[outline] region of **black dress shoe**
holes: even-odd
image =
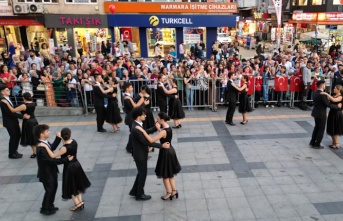
[[[102,132],[100,133],[105,132],[108,130],[104,129],[101,129],[96,132]]]
[[[17,151],[14,153],[18,156],[22,157],[24,155],[17,152],[19,151]]]
[[[236,123],[235,125],[232,121],[230,124],[229,122],[229,125],[234,126],[236,126]]]
[[[314,142],[310,142],[309,144],[310,146],[314,146],[316,144]]]
[[[135,197],[136,195],[136,194],[130,191],[129,195]]]
[[[59,208],[54,206],[52,209],[52,210],[57,211],[59,210]]]
[[[48,215],[52,215],[56,213],[56,210],[50,209],[52,210],[41,209],[40,212],[41,214]]]
[[[139,201],[144,201],[149,200],[152,198],[150,197],[152,196],[143,194],[140,196],[136,196],[136,200]]]
[[[9,155],[7,156],[11,159],[18,159],[22,158],[22,156],[15,154],[11,154],[13,155]]]
[[[325,147],[321,145],[313,145],[312,148],[317,149],[323,149]]]

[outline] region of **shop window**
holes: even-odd
[[[57,0],[18,0],[18,2],[27,3],[34,3],[32,2],[39,3],[43,3],[41,2],[46,3],[59,3],[59,1]]]
[[[73,4],[71,3],[78,4],[89,4],[98,3],[98,0],[64,0],[67,2],[65,3],[69,3]]]
[[[312,0],[312,5],[322,5],[322,0]]]
[[[308,4],[308,0],[298,0],[298,5],[301,6],[307,6]]]
[[[115,39],[117,43],[119,40],[125,44],[126,45],[132,45],[131,51],[134,52],[139,58],[141,55],[141,49],[139,33],[139,28],[137,27],[116,27],[115,29],[114,27]]]

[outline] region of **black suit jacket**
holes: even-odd
[[[132,113],[133,106],[130,100],[129,99],[123,99],[123,110],[124,110],[126,115],[125,118],[125,124],[131,126],[133,122],[132,116],[131,111]],[[124,95],[124,98],[127,96],[129,95]]]
[[[38,171],[37,178],[38,176],[40,182],[43,182],[50,181],[54,180],[56,176],[59,171],[57,165],[62,164],[68,162],[68,158],[67,157],[58,159],[51,158],[44,147],[41,147],[37,146],[37,157]],[[57,137],[56,136],[54,143],[49,146],[51,146],[51,150],[54,151],[58,146],[61,141],[61,139]]]
[[[236,102],[237,100],[238,91],[234,86],[233,88],[232,84],[235,84],[229,80],[228,79],[227,86],[227,91],[226,93],[227,97],[227,101],[230,102]]]
[[[322,91],[318,90],[313,94],[313,102],[314,106],[311,115],[316,118],[326,118],[326,111],[327,107],[329,107],[333,109],[338,109],[338,105],[332,104],[328,100],[326,95],[321,94]]]
[[[103,94],[101,91],[99,87],[101,86],[94,86],[93,88],[94,96],[95,100],[94,98],[94,106],[104,106],[104,98],[111,98],[114,96],[106,94]]]
[[[156,94],[158,105],[163,106],[167,106],[167,97],[172,98],[173,98],[176,96],[172,94],[166,94],[163,89],[162,87],[158,86],[156,92]]]
[[[13,113],[11,112],[6,103],[2,102],[0,102],[1,112],[2,110],[3,126],[5,127],[9,127],[17,125],[19,126],[19,123],[18,118],[22,119],[22,115],[21,114]],[[7,99],[3,98],[1,99],[5,99],[5,100]]]
[[[156,143],[150,143],[145,137],[142,132],[135,128],[137,126],[141,126],[135,121],[133,121],[131,132],[131,137],[133,145],[133,156],[134,160],[147,160],[148,158],[148,147],[151,147],[162,148],[162,144]],[[154,128],[147,129],[146,131],[148,134],[153,133],[157,131],[156,127],[152,127]]]

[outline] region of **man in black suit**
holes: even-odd
[[[133,91],[133,87],[131,83],[127,82],[125,82],[123,86],[124,92],[125,90],[124,94],[123,109],[126,115],[125,118],[125,123],[129,128],[129,129],[131,133],[131,128],[133,121],[131,113],[133,109],[133,108],[138,107],[143,104],[144,100],[144,98],[142,95],[140,99],[136,104],[131,96],[131,95]],[[127,152],[132,153],[133,146],[132,145],[132,141],[129,134],[129,137],[128,142],[126,148]]]
[[[18,148],[21,135],[21,130],[20,130],[18,118],[22,119],[24,117],[29,120],[30,116],[26,114],[23,117],[21,114],[13,113],[11,112],[6,103],[8,103],[14,108],[13,104],[9,98],[10,94],[10,90],[6,85],[2,84],[1,83],[0,88],[0,89],[2,97],[1,105],[0,103],[1,108],[3,121],[3,125],[7,130],[10,137],[9,142],[9,152],[8,157],[11,159],[17,159],[22,158],[22,154],[18,153]]]
[[[102,76],[100,75],[95,75],[95,80],[96,86],[95,84],[93,88],[94,96],[94,107],[96,111],[97,117],[96,115],[97,127],[97,131],[100,132],[106,132],[106,129],[103,128],[103,126],[105,119],[106,113],[105,115],[106,110],[104,104],[104,98],[111,98],[116,96],[115,92],[111,95],[103,94],[100,89],[98,85],[102,83]]]
[[[226,99],[228,103],[228,110],[227,110],[225,123],[231,125],[231,126],[235,126],[237,125],[233,123],[233,118],[236,107],[236,106],[238,91],[236,88],[237,87],[231,86],[235,83],[233,81],[235,77],[235,73],[233,72],[228,73],[228,75],[229,79],[227,83],[226,94]]]
[[[69,156],[61,159],[54,159],[49,156],[45,148],[49,148],[53,151],[56,149],[61,141],[60,133],[58,133],[52,145],[47,140],[50,136],[49,126],[44,124],[40,125],[34,126],[34,136],[38,139],[37,152],[37,156],[38,172],[37,176],[40,182],[42,182],[45,190],[45,192],[40,213],[47,215],[51,215],[55,213],[58,209],[58,208],[54,206],[55,195],[57,190],[58,184],[58,169],[57,165],[65,163],[73,159],[73,156]]]
[[[163,145],[156,143],[150,143],[145,137],[143,133],[139,130],[135,128],[136,126],[143,127],[143,122],[146,117],[145,111],[143,107],[137,107],[132,110],[132,118],[135,120],[132,125],[131,137],[133,145],[133,156],[138,172],[136,179],[132,188],[129,194],[131,196],[135,196],[137,200],[147,200],[151,199],[151,196],[145,195],[144,190],[145,183],[147,174],[147,163],[148,157],[149,147],[164,148],[169,148],[170,144],[165,142]],[[153,133],[157,131],[156,127],[151,128],[146,130],[147,134]]]
[[[314,105],[311,116],[313,116],[315,121],[315,126],[312,134],[312,138],[310,142],[310,146],[313,148],[317,149],[324,148],[321,144],[325,128],[327,118],[326,111],[327,107],[334,108],[332,109],[337,109],[341,107],[342,105],[341,103],[337,105],[331,104],[330,103],[326,95],[325,94],[321,94],[325,89],[325,81],[320,80],[316,83],[318,90],[314,93],[313,98],[313,103]]]
[[[161,113],[162,112],[167,113],[167,97],[172,98],[177,98],[177,95],[169,95],[165,93],[163,89],[160,85],[161,84],[165,85],[167,80],[167,76],[160,74],[158,77],[158,86],[156,92],[157,103],[159,107]]]

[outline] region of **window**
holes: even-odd
[[[301,6],[307,6],[308,4],[308,0],[299,0],[298,5]]]
[[[18,0],[18,3],[40,3],[44,2],[42,3],[48,3],[46,4],[51,3],[59,3],[59,0]]]
[[[82,4],[89,4],[98,3],[98,0],[66,0],[66,3]]]
[[[312,0],[312,5],[322,5],[322,0]]]

